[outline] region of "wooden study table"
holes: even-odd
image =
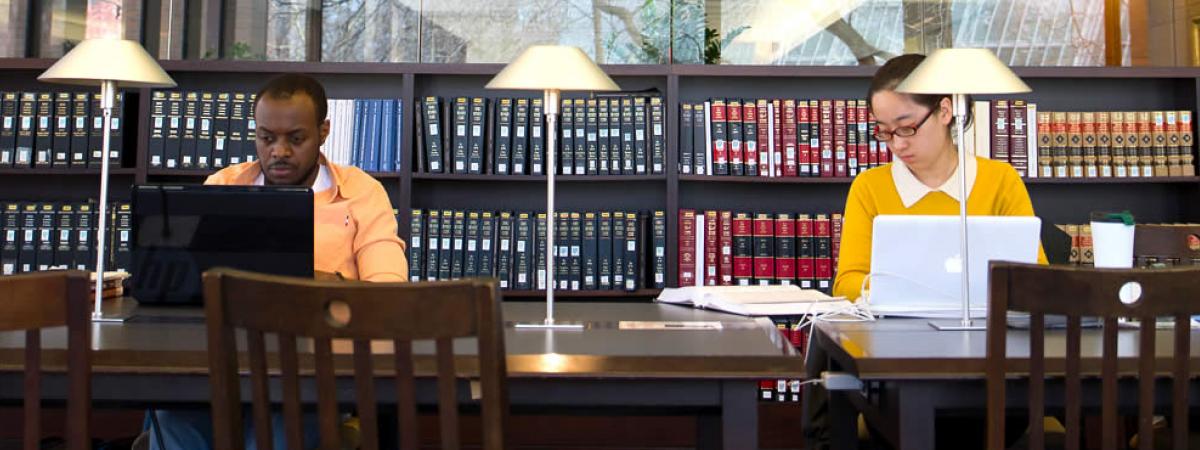
[[[849,448],[856,439],[856,418],[858,412],[899,449],[934,449],[935,417],[941,411],[976,411],[982,416],[986,407],[986,331],[936,331],[923,319],[888,319],[872,322],[836,323],[819,321],[812,336],[813,349],[829,364],[830,370],[850,372],[864,381],[864,391],[830,392],[830,424],[836,448]],[[1027,380],[1019,375],[1028,368],[1029,340],[1027,332],[1010,329],[1007,339],[1009,363],[1009,382],[1006,390],[1007,404],[1012,412],[1027,408]],[[1081,338],[1081,373],[1085,379],[1100,374],[1101,329],[1084,329]],[[1129,381],[1136,381],[1137,329],[1124,329],[1118,332],[1118,372]],[[1060,381],[1064,372],[1066,331],[1048,330],[1045,336],[1046,374]],[[1166,376],[1171,369],[1173,346],[1173,330],[1158,331],[1155,342],[1158,371]],[[1063,403],[1063,386],[1052,378],[1046,383],[1046,408],[1061,408]],[[1083,408],[1098,408],[1100,399],[1098,383],[1084,382]],[[1200,330],[1191,333],[1191,374],[1200,373]],[[1119,383],[1120,400],[1123,407],[1137,404],[1136,383]],[[1169,380],[1159,379],[1155,406],[1167,409],[1171,404]],[[1187,401],[1193,406],[1200,405],[1200,384],[1193,378]]]
[[[648,412],[668,410],[694,412],[699,418],[697,442],[713,448],[757,448],[757,386],[762,378],[799,378],[803,372],[803,361],[770,321],[656,303],[575,303],[558,303],[555,316],[560,320],[586,322],[584,331],[519,330],[510,326],[505,329],[510,402],[513,407],[558,410],[616,407]],[[138,307],[132,299],[105,303],[105,308],[133,313],[128,323],[93,323],[93,401],[138,406],[202,405],[209,402],[208,362],[202,309],[190,308]],[[0,399],[20,401],[23,334],[0,332]],[[43,379],[45,399],[64,399],[65,330],[57,329],[43,332],[44,366],[51,373]],[[434,404],[432,343],[414,343],[414,357],[418,378],[418,402]],[[722,321],[723,330],[619,330],[617,322],[623,320],[648,321]],[[544,302],[504,302],[504,321],[537,321],[544,317]],[[459,374],[469,376],[477,370],[472,340],[455,341]],[[335,362],[340,374],[352,374],[348,343],[340,347],[335,340]],[[391,369],[389,343],[378,342],[376,367],[382,377]],[[381,403],[395,402],[391,378],[380,378],[376,390]],[[346,378],[338,393],[342,401],[353,403],[352,379]],[[316,403],[311,384],[301,384],[304,401]],[[301,352],[301,368],[311,368],[311,359]],[[463,402],[469,402],[470,388],[459,388]],[[272,346],[268,344],[270,366],[276,367]],[[273,397],[278,394],[278,380],[272,380]]]

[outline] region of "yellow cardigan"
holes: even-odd
[[[860,295],[863,280],[870,271],[873,220],[878,215],[959,215],[959,201],[941,191],[931,192],[908,208],[904,207],[893,178],[891,163],[867,171],[857,176],[850,189],[844,212],[838,271],[834,285],[834,295],[856,300]],[[1027,190],[1019,175],[1009,164],[976,157],[977,165],[976,178],[969,195],[967,215],[1031,216],[1035,215]],[[1047,264],[1044,252],[1039,244],[1039,263]]]

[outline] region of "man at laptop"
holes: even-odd
[[[319,82],[310,77],[297,74],[286,74],[270,80],[258,93],[255,111],[257,160],[228,167],[208,177],[204,184],[219,185],[280,185],[311,186],[314,192],[314,269],[316,273],[367,281],[406,281],[408,273],[404,242],[397,237],[397,226],[387,192],[377,180],[356,167],[333,164],[319,151],[330,131],[325,91]]]
[[[327,99],[323,87],[314,78],[296,74],[286,74],[270,80],[258,93],[255,111],[257,160],[228,167],[208,177],[206,185],[279,185],[310,186],[314,192],[314,270],[318,276],[381,282],[407,281],[407,265],[404,242],[397,237],[397,226],[387,193],[379,182],[358,168],[333,164],[320,153],[320,148],[330,131],[330,122],[326,119]],[[210,412],[201,410],[186,411],[156,410],[157,430],[149,430],[150,449],[160,450],[159,438],[165,448],[211,448],[212,433]],[[304,448],[315,446],[315,416],[306,415]],[[280,418],[276,414],[272,428],[275,432],[274,448],[284,448]],[[256,448],[250,421],[246,420],[246,449]]]

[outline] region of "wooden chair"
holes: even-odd
[[[379,447],[371,340],[391,340],[395,347],[394,372],[400,448],[416,450],[418,443],[412,340],[435,340],[441,442],[444,449],[459,449],[458,402],[453,338],[478,337],[478,374],[481,385],[483,449],[501,449],[504,443],[503,427],[508,409],[505,354],[498,288],[495,281],[471,280],[412,284],[398,283],[330,282],[256,274],[228,269],[215,269],[204,273],[204,290],[208,335],[215,448],[243,449],[243,435],[235,328],[246,330],[253,415],[258,449],[272,449],[265,332],[277,334],[285,434],[288,449],[301,449],[300,362],[297,353],[297,337],[313,338],[316,394],[321,449],[334,449],[340,446],[332,339],[353,339],[353,369],[357,411],[361,421],[362,449],[373,450]]]
[[[1045,314],[1066,316],[1066,345],[1064,370],[1066,443],[1068,449],[1078,448],[1080,432],[1081,386],[1080,360],[1081,316],[1098,317],[1103,320],[1101,375],[1101,412],[1103,449],[1125,447],[1118,442],[1118,390],[1117,318],[1135,317],[1145,325],[1140,328],[1137,364],[1139,411],[1139,449],[1153,449],[1154,377],[1165,370],[1157,370],[1155,354],[1156,317],[1174,317],[1174,353],[1170,366],[1173,379],[1173,442],[1176,449],[1188,448],[1188,391],[1190,355],[1190,315],[1200,313],[1200,267],[1183,267],[1155,270],[1123,269],[1100,269],[993,262],[990,269],[990,295],[988,316],[987,349],[988,449],[995,450],[1004,448],[1007,311],[1030,313],[1029,385],[1030,449],[1042,449],[1044,444],[1043,421],[1045,385],[1044,330]],[[1127,283],[1138,283],[1141,292],[1136,301],[1126,304],[1118,295]]]
[[[83,450],[91,447],[89,431],[91,390],[90,363],[91,329],[89,320],[90,306],[89,276],[86,272],[71,270],[7,276],[0,277],[0,331],[25,331],[24,397],[24,427],[23,448],[27,450],[38,449],[41,438],[41,328],[67,326],[67,365],[68,381],[66,439],[69,450]]]

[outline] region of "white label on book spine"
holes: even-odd
[[[463,240],[461,239],[454,239],[454,250],[462,250],[463,248]]]
[[[482,250],[485,251],[490,251],[491,249],[491,240],[485,240],[483,241],[482,242]]]
[[[636,242],[634,241],[627,241],[627,251],[636,251]]]
[[[525,245],[525,241],[517,241],[517,252],[525,252],[526,250]]]
[[[477,243],[475,240],[471,240],[467,242],[467,250],[470,251],[476,251]]]

